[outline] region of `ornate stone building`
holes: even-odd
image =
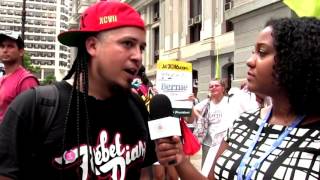
[[[229,85],[235,86],[239,86],[241,82],[245,80],[247,71],[246,62],[250,55],[258,32],[262,29],[266,21],[271,18],[287,17],[294,16],[293,12],[283,4],[281,0],[120,0],[130,4],[138,10],[145,21],[147,33],[147,47],[144,56],[144,60],[143,64],[147,67],[147,73],[151,80],[155,78],[156,71],[155,66],[158,60],[179,60],[191,62],[198,75],[199,92],[198,96],[201,99],[207,96],[208,82],[214,77],[216,68],[216,60],[218,54],[220,73],[221,78],[228,79]],[[73,3],[74,23],[78,22],[79,14],[90,4],[97,1],[93,0],[78,0]]]

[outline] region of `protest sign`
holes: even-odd
[[[187,99],[192,93],[192,65],[193,64],[181,61],[165,60],[161,60],[157,62],[156,86],[159,94],[164,94],[168,96],[172,104],[174,116],[191,116],[192,107],[193,103]]]

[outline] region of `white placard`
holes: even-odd
[[[181,61],[162,60],[157,62],[156,86],[157,90],[159,94],[164,94],[169,97],[172,105],[175,116],[190,116],[193,104],[188,98],[192,93],[192,65],[193,64]]]

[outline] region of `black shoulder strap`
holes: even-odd
[[[57,87],[54,85],[49,85],[45,86],[39,86],[35,88],[36,94],[36,103],[38,107],[39,112],[39,116],[44,120],[43,132],[48,132],[49,129],[52,123],[57,111],[59,103],[59,93]]]
[[[36,106],[35,111],[34,113],[36,117],[33,117],[36,122],[34,125],[32,133],[33,135],[31,143],[32,143],[31,148],[31,153],[32,161],[37,161],[39,154],[43,153],[42,150],[42,146],[45,140],[48,136],[49,131],[58,108],[59,102],[59,95],[57,87],[54,85],[49,85],[45,86],[41,86],[33,87],[35,91],[35,100]]]
[[[205,105],[203,110],[202,111],[201,115],[202,117],[206,117],[209,111],[210,107],[210,99],[208,99],[208,101],[206,105]]]

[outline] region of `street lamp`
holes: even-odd
[[[23,0],[22,9],[22,20],[21,33],[21,37],[24,41],[25,38],[24,33],[25,33],[25,29],[26,15],[26,0]]]

